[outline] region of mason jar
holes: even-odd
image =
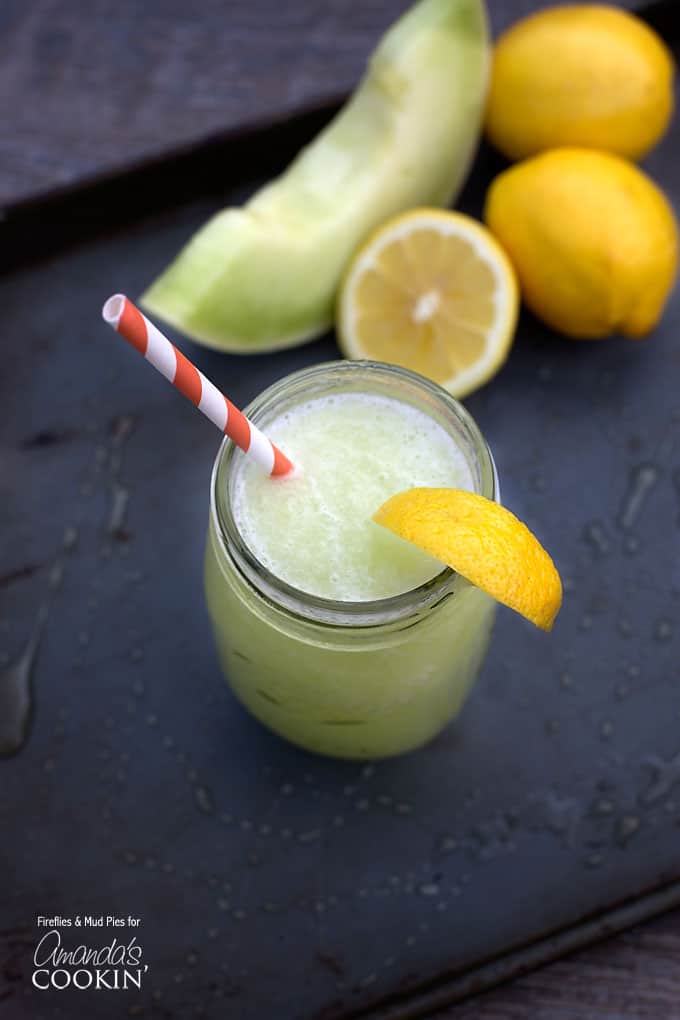
[[[495,613],[495,601],[448,567],[415,589],[375,601],[347,602],[321,598],[290,586],[260,563],[239,532],[232,509],[233,485],[244,455],[226,438],[216,457],[211,482],[209,526],[205,566],[206,598],[223,672],[235,695],[258,720],[281,736],[310,751],[343,758],[372,759],[396,755],[418,748],[439,733],[458,713],[484,659]],[[448,432],[467,461],[475,491],[490,499],[498,499],[498,483],[492,456],[476,424],[464,408],[439,386],[405,369],[378,363],[343,361],[316,366],[294,373],[273,385],[252,402],[244,413],[266,434],[268,423],[315,397],[344,393],[389,397],[424,412]]]

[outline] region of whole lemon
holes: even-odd
[[[617,156],[588,149],[564,148],[551,150],[511,167],[493,181],[486,198],[484,220],[505,249],[517,271],[522,295],[529,308],[547,324],[573,338],[596,339],[617,332],[636,339],[648,334],[657,323],[674,282],[678,257],[678,230],[673,211],[661,190],[638,168]]]
[[[552,147],[573,145],[604,149],[635,160],[645,155],[663,135],[673,112],[673,59],[660,37],[640,19],[622,10],[600,5],[575,4],[544,10],[519,21],[499,38],[495,48],[485,127],[490,141],[512,160],[521,159]]]

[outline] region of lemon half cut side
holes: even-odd
[[[512,343],[518,312],[518,289],[514,270],[500,245],[484,226],[465,214],[428,208],[416,209],[389,220],[366,240],[353,258],[340,289],[337,317],[338,342],[346,358],[378,360],[405,367],[437,382],[456,398],[465,396],[489,380],[505,362]]]

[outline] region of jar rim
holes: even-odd
[[[215,535],[224,554],[251,588],[270,605],[285,613],[324,625],[342,627],[371,627],[393,624],[409,625],[447,598],[470,583],[448,567],[417,587],[387,598],[359,601],[340,601],[315,595],[293,586],[267,569],[246,544],[234,520],[229,499],[229,484],[237,456],[243,456],[231,439],[225,437],[217,453],[212,472],[210,490],[210,513]],[[325,362],[293,372],[268,387],[245,408],[244,412],[256,425],[284,397],[298,390],[303,401],[322,395],[324,381],[351,392],[354,385],[367,379],[386,388],[390,383],[407,387],[415,395],[421,396],[463,430],[473,452],[479,476],[479,492],[491,499],[498,499],[498,481],[495,465],[489,448],[473,418],[466,409],[438,384],[405,368],[375,361],[357,360]],[[369,384],[354,391],[373,392]]]

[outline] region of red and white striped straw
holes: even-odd
[[[272,476],[282,476],[293,472],[295,468],[291,461],[210,382],[136,307],[125,295],[115,294],[106,301],[102,310],[103,319],[125,339],[212,422],[238,446]]]

